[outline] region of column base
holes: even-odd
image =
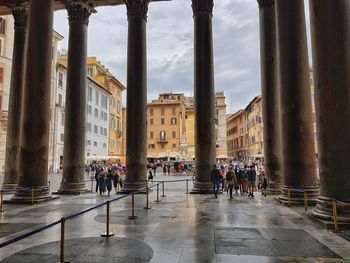
[[[6,184],[4,182],[1,189],[4,191],[7,191],[5,192],[3,193],[5,194],[14,194],[16,192],[17,184]]]
[[[190,193],[191,194],[214,194],[213,187],[212,183],[210,182],[204,182],[194,181],[193,183],[193,187]]]
[[[123,188],[121,189],[120,193],[125,194],[126,194],[138,191],[142,189],[143,189],[142,193],[145,193],[146,191],[145,187],[147,186],[147,182],[146,181],[142,182],[133,182],[129,181],[131,182],[124,182]]]
[[[308,205],[312,205],[316,204],[316,201],[319,194],[319,187],[317,186],[309,186],[305,187],[300,187],[296,188],[299,190],[303,190],[307,192],[307,201]],[[290,194],[290,204],[293,205],[303,205],[304,203],[304,192],[296,191],[295,189],[291,189]],[[289,203],[288,191],[289,187],[284,185],[281,190],[281,194],[279,195],[279,199],[282,204],[288,205]]]
[[[61,182],[60,187],[60,189],[56,192],[54,192],[54,194],[65,195],[78,195],[82,193],[86,193],[91,191],[87,189],[86,186],[85,182],[73,182],[69,183],[65,182]]]
[[[48,186],[36,186],[32,188],[22,191],[18,191],[13,195],[11,199],[4,202],[4,203],[21,204],[28,204],[44,202],[59,198],[58,196],[53,196],[50,192],[50,190]]]
[[[332,221],[334,220],[332,202],[333,199],[328,197],[318,196],[317,201],[316,208],[312,211],[312,215],[317,218],[322,219],[320,220]],[[341,203],[337,203],[337,218],[338,222],[350,223],[350,202],[339,202]]]

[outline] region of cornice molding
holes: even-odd
[[[90,16],[92,13],[96,13],[96,11],[90,1],[82,1],[70,0],[66,0],[62,3],[64,3],[68,13],[68,17],[69,23],[74,22],[80,22],[84,24],[88,25]]]
[[[193,12],[194,14],[203,13],[208,13],[212,15],[213,13],[214,1],[212,0],[192,0],[192,6]]]
[[[271,6],[275,4],[275,0],[257,0],[259,7],[262,7]]]
[[[127,14],[128,18],[133,17],[141,17],[147,20],[147,16],[148,10],[149,1],[147,0],[125,0],[125,2],[127,10]]]

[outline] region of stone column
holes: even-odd
[[[288,188],[301,189],[308,192],[308,199],[311,203],[315,202],[319,192],[316,175],[314,135],[312,117],[311,95],[310,84],[307,41],[306,36],[306,27],[304,5],[304,0],[295,0],[291,1],[279,0],[275,0],[277,32],[278,82],[280,89],[280,100],[283,161],[284,184],[280,198],[281,202],[288,202]],[[304,203],[304,193],[291,190],[291,203]]]
[[[23,4],[13,5],[10,6],[15,21],[14,30],[14,41],[12,65],[11,76],[10,93],[8,115],[6,146],[5,165],[4,180],[2,188],[6,190],[14,189],[17,185],[18,167],[18,153],[20,133],[20,119],[21,111],[22,93],[24,81],[25,49],[27,26],[27,3]]]
[[[213,0],[192,0],[192,4],[194,23],[194,83],[195,105],[195,139],[196,143],[195,150],[196,157],[195,158],[195,182],[191,193],[208,193],[212,191],[212,186],[210,180],[210,172],[213,166],[216,162],[216,146],[215,123],[215,105],[214,82],[213,42],[212,26],[213,8],[214,5]]]
[[[128,20],[128,36],[127,71],[127,123],[126,127],[127,131],[126,154],[126,177],[123,192],[130,192],[138,189],[144,187],[147,176],[146,166],[147,164],[147,145],[146,114],[147,92],[147,60],[146,37],[146,29],[148,6],[148,0],[127,0],[126,4]]]
[[[341,202],[338,208],[338,221],[350,222],[350,178],[348,165],[350,153],[350,108],[349,106],[350,96],[350,4],[349,0],[327,1],[310,0],[310,7],[312,42],[315,88],[315,100],[317,120],[320,176],[320,195],[317,201],[317,207],[312,213],[321,219],[332,220],[332,208],[331,201],[335,199]]]
[[[19,159],[18,187],[21,188],[34,188],[34,201],[40,201],[49,199],[53,196],[49,193],[48,182],[48,161],[50,106],[50,95],[51,77],[52,55],[53,23],[53,10],[54,4],[53,0],[42,0],[38,1],[30,1],[29,8],[28,34],[27,41],[26,63],[25,72],[25,82],[23,90],[23,95],[21,117],[21,131],[18,161]],[[23,202],[31,202],[31,189],[23,191],[18,190],[12,198],[12,201]]]
[[[68,59],[67,72],[67,87],[66,92],[65,115],[64,143],[63,177],[58,194],[77,194],[87,191],[85,181],[85,171],[84,167],[85,161],[85,154],[86,102],[87,56],[87,36],[89,17],[94,10],[90,2],[70,0],[65,2],[66,8],[68,13],[69,25]]]
[[[261,84],[264,127],[264,167],[266,175],[270,182],[273,182],[273,189],[271,189],[271,193],[280,192],[282,176],[282,161],[281,132],[280,109],[279,93],[277,79],[277,62],[276,39],[275,6],[274,0],[258,0],[260,21],[260,43],[261,65]]]

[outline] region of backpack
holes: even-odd
[[[227,181],[231,181],[233,179],[232,172],[233,171],[229,171],[226,175],[226,179]]]

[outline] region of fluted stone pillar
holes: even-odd
[[[332,213],[332,206],[331,201],[334,199],[340,201],[338,205],[338,221],[346,222],[350,223],[350,178],[348,165],[350,153],[350,106],[349,108],[350,97],[350,2],[346,0],[328,1],[310,0],[310,7],[313,59],[316,115],[317,119],[320,180],[320,195],[317,201],[317,207],[313,212],[314,215],[322,219],[333,220]]]
[[[147,161],[147,144],[146,121],[147,85],[147,61],[146,38],[146,29],[148,6],[148,0],[127,0],[126,4],[128,20],[128,40],[127,63],[127,119],[126,166],[126,177],[124,186],[122,192],[130,192],[146,186],[147,173],[146,169]]]
[[[23,99],[21,119],[21,132],[19,150],[19,168],[18,187],[27,189],[25,190],[17,190],[11,201],[24,202],[31,202],[31,198],[32,190],[26,188],[34,188],[34,200],[39,201],[46,200],[51,198],[47,182],[48,176],[48,158],[49,136],[50,93],[51,79],[52,53],[53,25],[53,9],[54,5],[53,0],[41,0],[39,1],[30,1],[29,8],[29,13],[27,45],[25,75],[25,82],[23,92]]]
[[[27,28],[27,16],[28,6],[27,2],[22,4],[14,5],[9,6],[12,12],[15,21],[14,30],[14,41],[12,65],[11,76],[10,93],[8,115],[5,162],[4,181],[2,187],[5,190],[11,190],[15,189],[17,185],[18,169],[18,154],[20,134],[20,120],[21,110],[22,94],[24,82],[25,51],[26,50],[25,43]]]
[[[213,10],[214,5],[213,0],[192,0],[192,4],[194,23],[194,84],[195,106],[195,131],[195,152],[196,156],[195,161],[195,182],[191,193],[209,193],[213,190],[210,180],[210,172],[213,166],[216,162],[216,146],[215,123],[215,105],[214,82],[213,42],[212,24]]]
[[[306,35],[306,27],[304,5],[304,0],[295,0],[291,1],[279,0],[275,0],[277,31],[277,48],[278,64],[281,110],[281,121],[284,183],[280,199],[283,202],[288,202],[288,188],[299,189],[304,190],[308,192],[308,199],[310,203],[315,202],[319,192],[316,175],[315,158],[314,133],[313,128],[310,83],[307,42]],[[291,189],[291,203],[304,203],[304,194]]]
[[[272,186],[271,193],[280,192],[282,177],[282,159],[281,132],[280,109],[279,93],[277,79],[277,62],[276,39],[275,5],[274,0],[258,0],[259,7],[260,27],[260,45],[261,67],[261,79],[262,105],[264,124],[264,167],[267,177],[274,185]]]
[[[87,74],[86,70],[87,56],[87,37],[89,18],[91,14],[94,10],[91,3],[84,1],[71,0],[65,2],[66,8],[68,13],[69,25],[68,63],[67,68],[67,87],[66,92],[65,115],[63,169],[63,177],[58,194],[77,194],[87,191],[85,181],[85,171],[84,167],[85,161],[85,144],[86,112],[86,82]]]

